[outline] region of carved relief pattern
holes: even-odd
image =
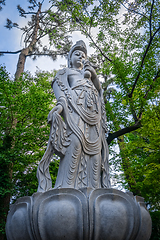
[[[54,152],[61,156],[63,156],[64,155],[66,151],[66,147],[68,147],[70,143],[70,140],[67,135],[66,129],[67,129],[65,124],[60,116],[60,115],[55,112],[53,115],[53,118],[51,128],[50,136],[46,151],[42,159],[39,164],[37,171],[37,176],[39,184],[38,189],[39,192],[42,192],[50,190],[52,187],[52,182],[50,174],[49,169],[50,162]]]
[[[52,122],[51,131],[50,136],[51,134],[51,140],[50,140],[54,148],[57,152],[59,152],[64,155],[66,151],[66,147],[68,147],[70,143],[70,140],[67,135],[67,129],[66,125],[62,119],[60,115],[55,112],[53,114],[53,118]]]
[[[80,154],[81,147],[78,148],[76,148],[74,149],[74,153],[72,154],[72,158],[70,162],[68,167],[67,178],[67,182],[69,185],[73,185],[74,188],[74,181],[77,168],[78,164],[78,163],[77,159]]]
[[[92,176],[91,180],[91,184],[93,188],[97,188],[100,187],[100,183],[99,185],[100,181],[100,164],[97,157],[95,157],[93,162],[92,163],[92,172],[91,172],[93,176]]]
[[[87,156],[83,153],[85,152],[82,152],[79,166],[78,177],[78,183],[77,181],[78,188],[86,187],[87,185]]]

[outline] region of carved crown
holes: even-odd
[[[75,50],[80,50],[84,52],[87,57],[87,50],[85,42],[82,40],[78,40],[80,41],[77,41],[75,45],[73,45],[69,53],[70,58],[72,54]]]

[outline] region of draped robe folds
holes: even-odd
[[[105,138],[106,124],[106,118],[102,92],[98,92],[90,79],[80,79],[74,87],[70,87],[68,81],[68,69],[66,68],[59,71],[52,84],[55,95],[57,99],[57,104],[61,104],[63,108],[62,116],[66,125],[67,139],[70,139],[69,146],[64,149],[63,145],[57,153],[61,157],[59,169],[57,178],[55,188],[68,187],[78,188],[87,187],[97,188],[104,187],[110,187],[108,156],[108,146]],[[63,128],[58,131],[63,131]],[[53,130],[51,135],[54,135]],[[54,146],[54,140],[53,143],[53,148]]]

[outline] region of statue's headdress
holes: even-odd
[[[78,40],[80,41],[77,41],[75,45],[74,44],[70,50],[69,54],[68,55],[68,67],[71,67],[70,58],[71,60],[72,53],[76,50],[80,50],[84,52],[87,58],[87,50],[86,45],[83,40]]]

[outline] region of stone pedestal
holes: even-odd
[[[6,227],[7,239],[12,240],[75,240],[149,240],[151,233],[151,219],[149,214],[141,197],[135,197],[130,193],[126,193],[113,189],[98,189],[94,190],[89,188],[78,189],[64,188],[62,189],[55,189],[42,193],[36,193],[29,197],[23,197],[17,200],[17,202],[12,206],[8,215]]]

